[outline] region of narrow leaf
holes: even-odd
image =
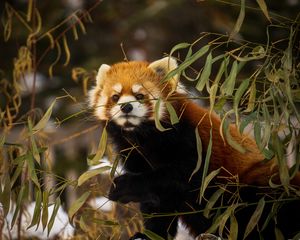
[[[58,197],[55,202],[53,211],[48,224],[48,237],[50,233],[56,218],[57,213],[61,204],[61,201],[59,197]]]
[[[69,219],[71,219],[71,221],[73,217],[77,211],[81,208],[88,198],[92,192],[88,191],[86,192],[79,197],[75,202],[73,202],[68,212]]]
[[[111,169],[111,167],[109,166],[105,166],[103,167],[102,167],[88,171],[84,172],[78,179],[78,186],[80,186],[85,182],[91,178],[102,173]]]
[[[155,106],[155,125],[158,130],[162,132],[163,132],[170,129],[171,128],[164,128],[160,122],[160,118],[159,114],[160,110],[161,99],[160,98],[156,101]]]
[[[174,108],[170,102],[165,102],[167,110],[170,116],[171,124],[174,125],[178,123],[179,121],[179,119],[176,112]]]
[[[29,186],[28,184],[23,184],[21,187],[21,188],[18,195],[16,206],[13,217],[11,223],[11,229],[14,225],[16,220],[18,215],[19,215],[19,213],[21,206],[23,203],[26,197],[28,196]]]
[[[196,142],[197,152],[198,158],[196,166],[189,179],[189,181],[190,181],[194,174],[198,172],[200,169],[202,162],[202,144],[201,139],[199,133],[198,127],[196,127],[195,130]]]
[[[226,79],[222,85],[220,89],[221,89],[222,94],[228,95],[232,95],[232,94],[234,90],[235,83],[238,71],[238,65],[237,61],[234,61],[232,65],[232,67],[229,75]]]
[[[264,197],[260,199],[257,206],[248,223],[245,231],[243,239],[245,239],[252,231],[258,223],[260,218],[262,214],[264,209],[265,203]]]
[[[246,112],[252,112],[254,108],[256,99],[256,85],[255,81],[253,81],[249,90],[249,98],[247,108],[245,111]]]
[[[36,172],[35,166],[34,163],[34,159],[32,154],[29,154],[27,160],[28,166],[28,170],[30,178],[36,186],[38,188],[40,188],[40,186]]]
[[[205,180],[208,172],[210,159],[212,148],[212,129],[210,129],[210,137],[208,146],[206,151],[206,155],[205,159],[203,172],[201,184],[200,191],[199,203],[201,203],[202,198],[204,194],[206,181]]]
[[[7,216],[8,213],[10,208],[11,192],[11,186],[9,174],[5,174],[4,183],[4,187],[2,192],[1,189],[2,186],[0,184],[0,201],[3,207],[4,217]]]
[[[108,137],[106,128],[104,127],[102,131],[101,139],[100,140],[97,151],[94,157],[90,160],[88,162],[89,165],[95,165],[99,163],[100,159],[102,159],[106,150],[107,145],[107,141]]]
[[[233,107],[236,117],[236,125],[239,126],[239,120],[238,107],[240,103],[240,101],[242,97],[247,89],[248,88],[250,79],[246,79],[241,83],[239,87],[235,93],[234,98]]]
[[[163,240],[165,239],[155,233],[149,230],[145,229],[144,234],[152,240]]]
[[[191,46],[191,44],[187,43],[180,43],[176,45],[175,45],[171,50],[169,55],[172,56],[174,52],[180,50],[180,49],[184,49]]]
[[[264,0],[256,0],[260,8],[267,19],[271,22],[271,21],[268,11],[267,6]]]
[[[202,56],[208,51],[210,47],[209,45],[206,45],[203,47],[195,53],[188,58],[183,62],[175,69],[171,71],[164,77],[163,81],[167,81],[167,80],[172,78],[173,77],[177,74],[179,74],[185,69],[197,60]]]
[[[210,214],[209,216],[211,210],[217,201],[223,194],[225,191],[225,189],[221,188],[218,189],[218,190],[213,193],[213,194],[207,202],[207,203],[204,210],[203,214],[206,218],[210,218]]]
[[[51,104],[47,110],[46,112],[38,123],[34,126],[32,130],[33,130],[33,133],[36,133],[42,129],[44,129],[50,118],[52,113],[53,108],[56,102],[56,98]]]
[[[43,206],[42,215],[42,221],[43,231],[46,228],[48,220],[48,209],[49,197],[49,193],[48,191],[44,191],[43,193],[42,208]]]
[[[204,195],[204,193],[207,187],[211,181],[213,179],[219,174],[221,169],[219,169],[221,168],[217,169],[209,173],[209,175],[205,177],[204,182],[203,181],[201,185],[200,200]]]
[[[230,217],[230,229],[229,240],[234,240],[238,239],[238,222],[236,218],[233,213],[232,213]]]
[[[245,17],[245,0],[241,0],[240,7],[241,5],[239,15],[232,32],[230,35],[230,38],[235,37],[235,35],[239,32]]]
[[[205,65],[196,86],[196,89],[201,92],[203,89],[206,83],[207,82],[209,81],[209,77],[211,73],[212,63],[212,55],[210,51],[206,59]]]
[[[41,210],[42,194],[40,189],[36,188],[35,189],[35,205],[34,212],[32,218],[32,220],[30,226],[26,229],[28,229],[37,224],[37,228],[38,228],[40,221]]]
[[[223,130],[225,133],[226,142],[234,149],[240,152],[241,153],[246,153],[246,149],[238,142],[233,138],[230,132],[231,127],[230,126],[230,125],[226,119],[225,119],[223,127]]]

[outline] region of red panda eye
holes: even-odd
[[[143,100],[144,99],[144,95],[142,94],[138,94],[135,96],[137,100]]]
[[[115,94],[111,97],[114,102],[117,102],[119,100],[120,96],[117,94]]]

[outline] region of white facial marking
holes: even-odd
[[[121,93],[122,91],[122,85],[119,83],[118,83],[114,85],[113,84],[112,89],[118,93]]]
[[[117,124],[121,126],[125,126],[127,122],[128,123],[135,126],[138,126],[141,122],[147,113],[147,107],[143,104],[137,101],[135,97],[130,95],[124,95],[123,97],[122,95],[116,105],[112,107],[110,113],[112,117],[112,121],[113,119]],[[121,110],[121,105],[125,103],[128,103],[132,105],[133,108],[132,111],[127,114],[123,113]],[[130,128],[129,126],[128,129]]]
[[[132,87],[132,92],[134,93],[138,93],[139,91],[142,87],[142,85],[140,84],[134,84]]]
[[[95,113],[98,118],[102,120],[107,120],[107,117],[105,113],[107,101],[108,99],[108,97],[104,96],[100,96],[97,103],[96,102],[95,109]]]

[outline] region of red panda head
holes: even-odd
[[[100,66],[96,79],[96,86],[89,93],[89,98],[90,106],[94,109],[94,113],[97,118],[101,120],[106,120],[113,121],[125,130],[131,131],[145,121],[154,120],[155,112],[154,114],[155,105],[158,99],[162,99],[158,113],[159,118],[163,117],[165,110],[163,100],[167,98],[172,92],[176,91],[178,83],[178,77],[177,75],[165,82],[161,81],[167,73],[177,68],[177,63],[175,59],[167,57],[151,63],[134,61],[130,62],[123,62],[115,64],[111,66],[104,64]]]

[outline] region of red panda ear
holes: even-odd
[[[99,69],[96,77],[96,82],[97,86],[101,87],[103,84],[104,79],[108,71],[110,70],[111,66],[110,66],[106,64],[102,64]]]
[[[164,77],[171,71],[177,68],[178,67],[176,59],[172,57],[166,57],[159,60],[150,63],[148,67],[152,69],[155,72],[162,77]],[[171,89],[172,89],[170,93],[174,92],[176,90],[178,83],[179,77],[177,73],[175,76],[174,76],[170,79],[168,79],[169,84],[171,85]]]

